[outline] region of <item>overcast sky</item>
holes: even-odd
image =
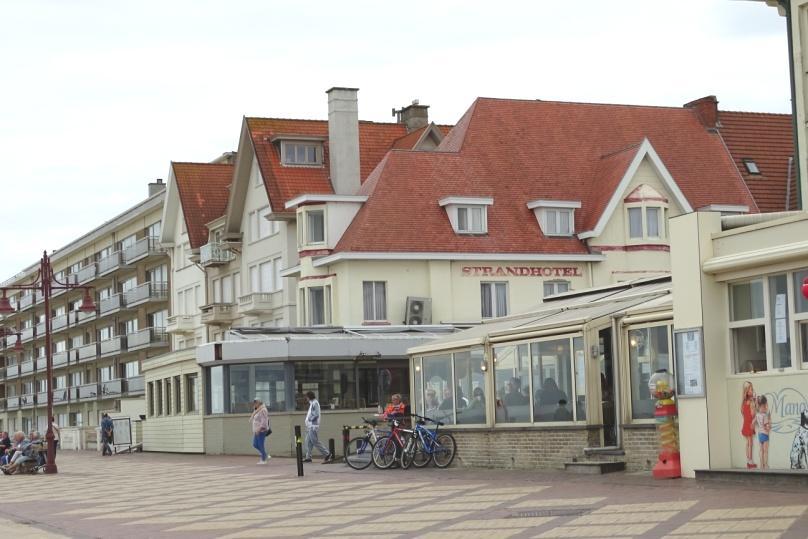
[[[761,2],[706,0],[535,2],[448,0],[424,2],[334,1],[212,1],[0,0],[0,282],[37,260],[43,249],[54,250],[147,197],[147,182],[166,177],[170,161],[207,161],[236,148],[242,115],[327,119],[325,90],[333,86],[359,86],[360,119],[391,121],[391,110],[417,99],[430,106],[430,119],[453,124],[477,96],[681,106],[692,99],[715,93],[723,110],[790,112],[785,19]]]

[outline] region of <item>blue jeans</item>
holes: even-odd
[[[264,448],[267,435],[266,431],[254,434],[253,446],[260,454],[261,460],[267,460],[267,454],[265,448]]]
[[[323,456],[329,456],[329,451],[327,447],[319,441],[318,434],[318,428],[309,427],[307,430],[305,449],[305,458],[310,459],[312,450],[315,446],[320,451]]]

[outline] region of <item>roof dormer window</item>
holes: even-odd
[[[749,174],[757,175],[761,174],[760,170],[757,164],[754,160],[749,158],[744,158],[743,162]]]
[[[322,144],[318,142],[308,141],[281,141],[281,150],[282,162],[284,165],[297,166],[320,166],[322,163]]]
[[[445,197],[439,201],[439,205],[446,208],[447,214],[454,230],[458,234],[487,234],[487,207],[493,204],[493,198],[461,197]]]
[[[581,202],[574,201],[534,200],[528,203],[527,207],[533,210],[542,231],[545,236],[557,236],[566,237],[571,236],[575,233],[574,218],[575,209],[581,208]]]

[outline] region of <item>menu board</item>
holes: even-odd
[[[703,347],[703,336],[701,328],[674,330],[674,346],[676,366],[677,394],[678,398],[699,397],[705,397],[705,385]]]

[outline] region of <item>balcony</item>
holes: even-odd
[[[165,328],[146,328],[139,331],[126,335],[128,350],[132,351],[149,348],[168,346],[169,342]]]
[[[42,405],[46,405],[47,403],[48,395],[47,391],[42,391],[44,392],[38,392],[36,395],[36,402]]]
[[[19,376],[19,365],[8,365],[6,368],[6,379],[15,378]]]
[[[99,303],[99,314],[102,316],[119,311],[125,307],[125,298],[124,294],[116,294],[105,298],[101,299]]]
[[[191,315],[176,315],[168,318],[167,321],[166,332],[172,334],[182,334],[193,333],[197,324],[194,319],[195,317]]]
[[[72,314],[74,314],[74,325],[79,325],[89,321],[96,320],[97,314],[95,311],[87,313],[80,311],[76,311]]]
[[[63,288],[58,288],[67,285],[77,285],[77,277],[74,273],[70,275],[65,275],[60,279],[52,281],[52,297],[54,297],[63,294],[67,290]]]
[[[65,388],[53,389],[53,400],[54,404],[62,403],[69,401],[69,390]]]
[[[111,380],[101,383],[101,394],[102,398],[113,398],[121,395],[123,392],[125,381],[124,379],[114,379],[116,380]]]
[[[20,330],[20,338],[22,342],[24,342],[31,341],[34,337],[34,327],[29,327]]]
[[[125,303],[127,307],[133,307],[151,301],[166,301],[168,298],[168,284],[165,282],[154,282],[156,283],[147,282],[125,292]]]
[[[85,384],[77,387],[78,400],[85,400],[96,399],[99,394],[99,388],[97,383],[92,383],[90,384]]]
[[[123,259],[126,264],[130,264],[149,256],[160,254],[163,252],[159,247],[158,237],[145,237],[136,241],[136,243],[126,248],[123,253]]]
[[[7,410],[15,410],[20,408],[20,397],[8,397],[6,400],[6,404]]]
[[[231,323],[234,319],[236,314],[236,309],[234,304],[228,303],[213,303],[201,307],[201,320],[203,324],[210,325],[223,325]]]
[[[25,361],[20,364],[20,374],[23,375],[33,373],[34,369],[34,361],[32,360],[27,360],[29,361]]]
[[[36,403],[36,394],[27,394],[20,397],[20,407],[24,408],[28,408],[33,407]]]
[[[35,329],[35,333],[36,337],[40,338],[44,338],[46,332],[45,329],[45,323],[44,321],[37,324],[36,325],[34,329]]]
[[[53,317],[51,321],[52,325],[52,332],[60,331],[68,327],[68,314],[63,314]]]
[[[47,368],[47,361],[46,357],[36,358],[36,369],[38,372],[42,372],[46,370]]]
[[[130,395],[141,394],[145,393],[145,377],[142,375],[138,376],[132,377],[126,379],[126,392]]]
[[[212,242],[202,246],[200,249],[200,264],[204,267],[211,267],[225,264],[235,259],[235,255],[229,248],[227,244],[219,242]]]
[[[124,336],[118,336],[99,342],[99,353],[101,358],[117,354],[127,351],[127,338]]]
[[[91,343],[77,348],[77,358],[79,362],[93,360],[97,359],[99,354],[98,349],[98,343]]]
[[[97,263],[98,277],[106,275],[124,267],[122,254],[120,251],[111,254],[101,259]]]
[[[6,369],[4,368],[0,368],[0,380],[5,379],[6,375]]]
[[[44,295],[40,292],[35,290],[34,295],[34,299],[36,304],[39,304],[44,302]]]
[[[281,306],[282,302],[282,291],[268,293],[254,293],[240,297],[238,309],[239,313],[250,315],[257,314],[269,311]]]
[[[77,284],[84,284],[94,280],[97,274],[97,267],[95,262],[91,262],[90,264],[81,268],[76,274]]]
[[[59,352],[54,352],[52,358],[52,364],[53,368],[61,367],[68,364],[69,358],[69,351],[61,351]]]
[[[20,299],[19,304],[19,310],[21,311],[31,307],[33,304],[33,294],[29,294],[29,295],[24,296]]]

